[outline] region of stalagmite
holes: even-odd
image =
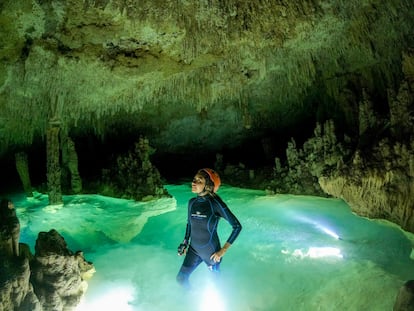
[[[27,197],[31,197],[33,196],[32,187],[31,183],[29,170],[28,159],[27,154],[24,152],[19,152],[15,154],[15,156],[16,168],[23,186],[24,192],[26,193]]]
[[[75,148],[75,144],[69,136],[62,134],[61,137],[62,162],[62,166],[68,169],[70,174],[70,179],[71,189],[73,193],[77,194],[81,193],[82,189],[82,181],[79,173],[78,166],[78,156]]]

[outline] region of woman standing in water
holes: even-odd
[[[222,258],[226,252],[236,239],[241,231],[242,227],[238,220],[223,201],[216,193],[221,183],[219,175],[213,170],[208,168],[204,168],[199,170],[192,180],[192,190],[197,196],[189,200],[186,233],[183,241],[178,248],[178,255],[186,255],[177,276],[177,281],[185,287],[189,287],[189,278],[192,272],[198,267],[201,262],[205,262],[210,270],[214,272],[218,272]],[[225,244],[222,248],[218,236],[217,229],[220,218],[226,219],[233,229]]]

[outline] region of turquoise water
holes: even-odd
[[[145,203],[93,195],[65,196],[63,206],[47,206],[47,196],[39,195],[34,199],[27,199],[21,195],[13,196],[21,224],[21,242],[29,244],[33,252],[38,232],[55,229],[64,237],[71,251],[83,250],[86,259],[94,263],[96,271],[89,283],[89,287],[78,311],[91,310],[141,311],[184,310],[198,311],[209,310],[221,311],[284,310],[342,310],[391,310],[400,287],[406,280],[414,278],[414,262],[410,257],[413,245],[401,229],[384,221],[374,221],[356,216],[342,200],[305,196],[282,195],[266,196],[264,192],[224,186],[219,190],[219,194],[242,223],[243,229],[239,237],[223,258],[222,271],[219,279],[213,279],[206,267],[202,263],[191,277],[192,289],[186,292],[176,284],[175,277],[183,259],[176,254],[178,244],[182,241],[185,230],[187,201],[192,195],[189,185],[168,185],[167,189],[173,197]],[[219,230],[222,241],[227,240],[231,227],[222,219]]]

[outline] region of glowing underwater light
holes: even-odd
[[[310,247],[308,253],[309,257],[312,258],[328,257],[332,257],[343,258],[343,256],[341,253],[340,249],[333,247]]]
[[[296,216],[295,218],[305,223],[306,223],[310,224],[314,226],[318,229],[332,237],[336,239],[340,239],[339,235],[337,234],[332,230],[321,224],[319,223],[321,222],[317,221],[305,216]]]
[[[292,252],[292,256],[302,258],[307,258],[305,257],[313,258],[334,257],[343,259],[343,256],[340,249],[333,247],[311,247],[305,252],[301,249],[296,249]],[[288,251],[284,250],[281,252],[286,255],[290,254],[289,253]]]
[[[78,311],[95,311],[106,310],[127,311],[131,311],[135,310],[130,303],[133,299],[134,290],[132,286],[122,285],[117,285],[112,287],[95,294],[93,298],[92,297],[87,301],[82,301],[75,310]]]
[[[323,226],[318,226],[321,230],[331,236],[336,239],[339,239],[339,237],[336,233],[329,229]]]
[[[213,284],[208,284],[205,289],[202,297],[200,306],[199,311],[226,311],[226,309],[224,303],[217,290]]]

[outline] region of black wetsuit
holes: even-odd
[[[220,262],[217,263],[210,259],[211,255],[221,249],[219,238],[217,232],[217,227],[221,217],[227,220],[233,229],[227,241],[228,243],[232,244],[240,233],[242,226],[238,220],[218,195],[214,194],[212,195],[200,196],[190,199],[188,206],[188,215],[185,240],[190,242],[189,248],[183,263],[177,277],[178,282],[184,284],[188,284],[188,279],[190,275],[203,260],[212,271],[219,271]]]

